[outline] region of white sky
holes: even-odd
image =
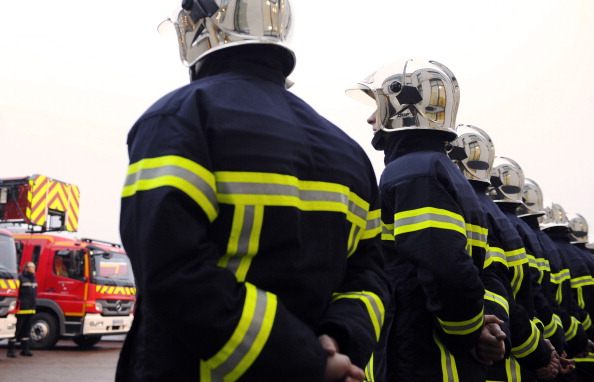
[[[594,1],[588,0],[363,0],[292,0],[296,21],[293,45],[299,63],[291,78],[297,83],[292,90],[321,113],[349,133],[366,149],[379,175],[383,167],[383,154],[370,148],[371,131],[365,120],[372,110],[344,96],[344,89],[389,62],[418,55],[442,62],[457,75],[461,89],[461,102],[457,122],[476,125],[487,131],[495,143],[497,154],[515,159],[527,175],[542,186],[547,204],[553,201],[562,204],[568,212],[582,213],[594,225],[592,154],[594,96]],[[0,177],[26,176],[38,173],[81,187],[80,235],[118,242],[119,198],[127,166],[126,137],[129,128],[148,106],[166,93],[189,82],[186,69],[180,64],[176,43],[156,33],[156,26],[176,7],[176,0],[113,0],[91,1],[69,0],[0,0]]]

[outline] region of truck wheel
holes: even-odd
[[[92,336],[81,335],[73,337],[73,342],[79,346],[79,347],[84,349],[93,347],[95,345],[100,341],[102,337],[100,336]]]
[[[35,314],[32,320],[30,333],[31,341],[31,348],[36,349],[50,349],[54,347],[59,337],[57,320],[53,315],[45,312],[40,312]]]

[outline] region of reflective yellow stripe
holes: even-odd
[[[237,279],[241,282],[245,281],[250,266],[253,259],[258,254],[261,231],[263,223],[264,210],[264,206],[242,206],[240,205],[235,207],[230,236],[226,253],[218,262],[218,266],[226,268],[235,273]]]
[[[374,376],[374,354],[372,353],[371,357],[366,367],[365,368],[365,378],[364,382],[373,382],[375,381]]]
[[[508,267],[507,260],[505,253],[502,249],[497,247],[489,246],[486,253],[485,262],[483,268],[485,269],[492,264],[496,262],[500,263]]]
[[[485,294],[484,296],[485,300],[493,301],[503,307],[507,314],[509,315],[509,304],[507,300],[504,297],[487,290],[485,290]]]
[[[513,275],[511,283],[512,290],[515,297],[520,290],[521,288],[524,277],[524,270],[522,265],[518,265],[513,267],[514,272]]]
[[[521,371],[519,362],[512,356],[510,356],[505,362],[506,373],[508,380],[508,382],[520,382],[521,380]]]
[[[468,241],[472,246],[478,247],[486,249],[488,248],[487,240],[488,234],[488,229],[472,224],[466,223],[466,229],[467,233]]]
[[[445,321],[438,318],[437,319],[445,333],[453,335],[466,335],[476,331],[481,328],[484,322],[484,309],[482,309],[480,313],[476,316],[469,320],[461,321]]]
[[[569,341],[573,339],[577,334],[580,322],[575,317],[571,317],[571,322],[570,326],[565,332],[565,337],[566,341]]]
[[[147,191],[162,187],[174,187],[185,193],[199,205],[212,222],[218,216],[218,207],[216,203],[215,178],[212,173],[200,165],[186,158],[171,155],[161,157],[144,159],[129,166],[121,198],[130,197],[141,191]]]
[[[528,260],[526,253],[525,248],[521,248],[511,251],[505,251],[505,254],[508,265],[510,267],[526,264]]]
[[[594,362],[594,353],[587,353],[589,354],[585,357],[573,358],[574,361],[578,363],[590,363]]]
[[[526,256],[530,267],[537,269],[539,269],[538,264],[535,257],[534,256],[527,253],[526,252]]]
[[[369,211],[367,221],[367,225],[362,235],[361,239],[363,240],[373,238],[382,233],[381,210],[377,209],[379,210]]]
[[[241,318],[234,332],[226,344],[212,358],[200,361],[200,381],[223,382],[235,382],[249,369],[261,352],[271,332],[277,308],[277,300],[275,295],[258,289],[252,284],[246,283],[246,298]]]
[[[393,241],[395,240],[394,235],[394,224],[386,224],[382,222],[382,234],[381,239],[387,241]]]
[[[362,301],[367,309],[376,335],[376,340],[379,340],[379,338],[385,315],[385,311],[383,303],[379,297],[375,293],[367,291],[358,292],[338,293],[333,295],[331,302],[334,302],[344,298],[355,299]]]
[[[585,309],[586,306],[585,301],[583,295],[583,291],[582,287],[578,287],[577,290],[577,297],[578,305],[583,309]]]
[[[558,325],[554,314],[551,319],[550,323],[545,326],[543,334],[545,338],[549,338],[553,336],[557,330],[558,329]]]
[[[541,333],[536,326],[531,320],[530,322],[532,331],[530,336],[525,342],[518,346],[512,348],[512,354],[517,358],[522,358],[527,356],[533,352],[537,347],[541,337]]]
[[[584,276],[575,278],[571,278],[571,287],[574,288],[578,288],[590,285],[594,285],[594,280],[593,282],[592,276],[588,275]]]
[[[561,304],[563,300],[563,294],[562,285],[557,285],[557,289],[555,295],[555,299],[557,303],[557,304]]]
[[[339,212],[347,214],[347,219],[363,229],[366,228],[369,208],[369,204],[353,192],[346,186],[333,183],[301,180],[293,176],[280,174],[245,172],[215,172],[217,184],[217,199],[219,203],[234,204],[295,207],[305,211],[318,211]]]
[[[442,371],[442,382],[459,382],[459,378],[456,364],[454,355],[449,352],[441,342],[438,337],[434,331],[433,336],[435,342],[439,348],[440,352],[441,363]]]
[[[35,314],[36,312],[36,310],[34,309],[30,309],[28,310],[20,310],[16,313],[17,315],[24,314]]]
[[[431,228],[449,229],[460,233],[466,237],[466,223],[461,215],[445,210],[432,207],[425,207],[419,209],[400,212],[395,214],[395,223],[394,234],[395,236],[406,233]]]
[[[566,280],[570,280],[570,273],[568,269],[564,269],[559,272],[554,274],[552,272],[550,276],[552,283],[559,284]]]
[[[582,325],[585,331],[589,330],[592,325],[592,321],[590,316],[591,315],[587,314],[585,319],[582,321]]]

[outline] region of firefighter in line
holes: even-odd
[[[583,260],[587,264],[589,271],[589,279],[584,283],[583,288],[588,290],[589,300],[585,302],[587,316],[583,319],[582,324],[590,340],[594,340],[594,326],[592,323],[592,317],[594,317],[594,280],[592,277],[594,274],[594,258],[589,250],[586,246],[588,242],[588,224],[586,219],[580,214],[576,214],[568,217],[572,240],[571,244],[575,246],[579,251]],[[578,376],[578,380],[585,382],[594,380],[594,353],[590,352],[585,352],[574,358],[576,365],[576,369]]]
[[[19,310],[16,315],[17,319],[15,337],[9,339],[8,344],[7,357],[13,358],[16,357],[15,348],[17,341],[20,341],[21,347],[20,355],[29,357],[33,355],[30,349],[30,337],[32,319],[36,311],[36,306],[37,284],[35,276],[36,267],[33,262],[27,262],[18,278],[19,282],[19,293],[18,297],[19,305]]]
[[[286,89],[287,77],[296,65],[293,51],[285,45],[294,24],[289,1],[248,0],[235,2],[204,0],[186,0],[170,21],[177,32],[182,62],[190,68],[191,83],[166,95],[147,110],[134,125],[128,137],[130,164],[122,196],[120,227],[122,241],[132,261],[138,290],[135,318],[120,355],[116,376],[117,382],[152,381],[363,381],[364,369],[379,338],[389,291],[383,268],[379,196],[373,168],[363,149],[351,138]]]
[[[484,291],[481,276],[487,243],[486,219],[469,184],[445,153],[445,143],[456,138],[455,121],[459,100],[459,86],[453,73],[439,62],[419,59],[410,59],[386,65],[347,91],[349,95],[375,106],[376,110],[368,120],[374,131],[372,143],[375,149],[384,151],[386,167],[380,181],[383,233],[388,276],[394,284],[393,299],[375,358],[375,381],[485,381],[486,365],[503,358],[505,353],[505,334],[499,326],[504,323],[495,316],[485,316]]]
[[[471,184],[484,211],[488,218],[489,228],[488,239],[489,247],[485,264],[485,272],[492,270],[504,287],[503,293],[495,296],[499,302],[505,300],[510,321],[511,341],[511,353],[508,359],[495,363],[488,371],[488,380],[505,381],[533,381],[537,378],[542,379],[550,379],[555,377],[561,367],[559,358],[556,352],[551,350],[533,319],[534,315],[532,305],[530,290],[526,291],[531,285],[527,254],[521,238],[516,230],[501,210],[499,206],[515,210],[515,206],[521,201],[521,186],[507,182],[504,195],[500,189],[498,172],[499,166],[494,166],[495,159],[495,150],[492,140],[484,130],[472,125],[459,125],[457,128],[458,136],[448,148],[448,154]],[[521,176],[516,176],[518,172],[508,171],[508,180],[522,182]],[[524,289],[524,306],[515,299]],[[494,201],[486,192],[491,188],[491,194],[501,195],[495,198],[499,204]],[[516,195],[508,191],[517,191]],[[496,193],[492,190],[501,191]],[[552,320],[552,310],[550,314]]]

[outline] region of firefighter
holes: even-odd
[[[485,217],[469,184],[445,154],[444,145],[456,137],[455,122],[459,98],[459,87],[454,75],[447,67],[435,61],[410,59],[386,65],[347,91],[348,95],[371,102],[377,109],[368,120],[374,131],[372,143],[375,149],[384,151],[386,167],[380,181],[383,233],[388,277],[394,285],[393,299],[376,356],[376,380],[395,381],[482,381],[486,379],[486,365],[504,357],[504,335],[499,326],[502,322],[492,315],[485,318],[483,285],[480,278],[485,254],[487,234]]]
[[[34,356],[30,350],[30,342],[31,322],[33,317],[36,312],[36,306],[37,284],[35,276],[36,265],[32,262],[27,262],[24,267],[23,271],[19,276],[19,294],[18,298],[20,306],[17,315],[17,322],[15,336],[8,341],[8,346],[7,357],[16,358],[15,348],[16,342],[20,340],[21,348],[20,355],[25,356]]]
[[[129,382],[155,380],[188,381],[362,381],[364,368],[377,342],[384,317],[388,285],[383,269],[379,197],[373,168],[363,149],[342,131],[285,88],[286,79],[295,66],[295,54],[286,45],[293,22],[289,1],[246,0],[239,2],[188,0],[170,21],[176,29],[183,63],[190,68],[191,83],[161,98],[135,123],[128,136],[130,164],[122,196],[120,226],[122,241],[132,261],[138,292],[135,319],[119,358],[116,380]]]
[[[522,381],[534,381],[537,375],[543,379],[553,378],[557,374],[559,367],[559,358],[556,352],[552,352],[537,326],[532,306],[532,297],[530,293],[531,279],[528,267],[529,261],[523,241],[516,229],[494,201],[487,194],[488,187],[493,188],[499,178],[490,176],[495,160],[495,150],[492,140],[484,130],[472,125],[458,125],[458,138],[448,147],[449,155],[472,185],[488,218],[489,226],[488,241],[489,245],[485,272],[492,270],[505,289],[498,297],[507,301],[510,320],[511,342],[511,358],[497,363],[489,369],[489,380],[516,380],[519,375]],[[524,182],[520,171],[508,171],[509,179],[519,183],[507,183],[505,190],[508,191],[515,187],[521,192],[519,184]],[[511,192],[505,200],[505,208],[514,209],[521,197],[521,193],[514,196]],[[515,298],[523,294],[527,295],[522,306]],[[549,307],[548,315],[552,321],[552,312]]]

